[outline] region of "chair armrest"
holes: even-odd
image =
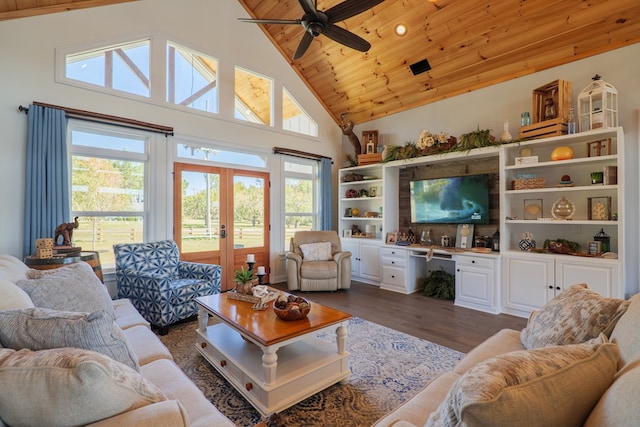
[[[352,256],[352,253],[349,251],[340,251],[333,254],[333,260],[339,264],[344,259]]]
[[[300,264],[302,261],[302,256],[294,252],[288,252],[285,254],[285,258],[288,260],[292,260],[296,262],[296,264]]]
[[[182,261],[179,261],[178,266],[178,273],[181,278],[186,278],[201,279],[213,281],[221,277],[221,266],[219,265]]]

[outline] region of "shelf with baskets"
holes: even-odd
[[[382,213],[384,181],[382,175],[382,165],[378,164],[341,169],[339,173],[339,231],[342,238],[367,238],[380,240],[382,235],[382,225],[383,217]]]

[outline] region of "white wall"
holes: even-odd
[[[479,129],[491,129],[494,136],[499,138],[503,130],[503,122],[509,120],[511,134],[517,139],[521,111],[532,111],[532,90],[558,79],[571,82],[573,91],[572,104],[577,107],[577,95],[591,82],[591,78],[597,73],[617,89],[619,102],[619,125],[623,127],[627,149],[625,156],[625,179],[633,185],[626,189],[625,203],[635,214],[626,221],[626,243],[627,259],[636,260],[640,258],[639,244],[640,234],[638,222],[640,184],[638,171],[640,167],[638,153],[640,125],[640,60],[640,43],[603,54],[564,65],[407,111],[354,126],[357,135],[364,130],[379,130],[381,144],[403,145],[408,141],[415,141],[422,129],[434,132],[446,132],[457,137],[464,133]],[[638,290],[638,278],[640,274],[637,266],[625,266],[629,282],[625,288]],[[351,148],[343,144],[346,151]]]
[[[143,0],[134,2],[0,22],[0,127],[2,131],[0,142],[0,181],[2,185],[0,221],[3,225],[0,252],[22,257],[25,154],[27,117],[17,111],[18,106],[36,101],[131,118],[174,127],[176,135],[257,152],[270,152],[275,145],[315,153],[336,159],[336,168],[340,166],[341,148],[341,130],[256,25],[238,22],[237,18],[249,16],[236,1],[187,0]],[[222,85],[232,82],[233,65],[238,65],[276,79],[275,96],[281,93],[283,81],[291,94],[318,123],[320,131],[319,138],[311,138],[288,132],[279,131],[235,120],[232,111],[222,113],[217,119],[74,87],[55,82],[54,63],[56,49],[138,36],[151,31],[165,34],[172,40],[220,59],[222,97],[233,99],[232,91],[224,91]],[[279,214],[281,201],[278,194],[272,194],[272,215]],[[274,229],[272,235],[278,237],[271,251],[280,247],[279,230]]]

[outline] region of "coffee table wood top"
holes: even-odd
[[[263,345],[268,346],[336,324],[351,318],[350,314],[310,301],[311,309],[306,319],[286,321],[277,317],[272,308],[273,301],[269,302],[266,310],[253,310],[252,303],[228,298],[225,293],[201,297],[195,298],[198,304],[213,315],[219,318],[243,334]],[[288,295],[285,291],[280,293]]]

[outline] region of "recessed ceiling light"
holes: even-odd
[[[394,29],[394,33],[398,36],[402,37],[402,36],[406,35],[407,31],[407,28],[405,24],[400,23],[396,25]]]

